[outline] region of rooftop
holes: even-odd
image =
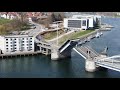
[[[0,37],[11,38],[13,37],[14,38],[17,37],[15,38],[20,37],[32,37],[34,36],[26,35],[5,35]]]

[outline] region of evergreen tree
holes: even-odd
[[[51,16],[52,18],[52,22],[55,22],[56,20],[56,16],[55,18],[54,12]]]
[[[63,19],[61,15],[59,13],[58,17],[58,21],[62,21]]]

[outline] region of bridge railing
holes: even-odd
[[[70,42],[70,40],[68,40],[59,48],[59,52],[63,47],[65,47],[66,44]]]

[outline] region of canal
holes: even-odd
[[[118,72],[111,70],[108,69],[106,70],[97,71],[93,73],[90,73],[86,72],[84,68],[85,60],[79,55],[74,51],[72,51],[72,58],[59,61],[51,61],[49,56],[47,57],[43,55],[28,56],[22,57],[15,57],[7,59],[1,59],[0,62],[0,77],[3,78],[120,78],[120,72]],[[105,46],[108,46],[108,55],[110,56],[118,54],[120,54],[120,18],[102,18],[102,22],[110,24],[114,26],[111,31],[107,31],[103,32],[103,36],[99,38],[96,38],[87,43],[85,44],[87,44],[96,50],[96,51],[101,52]]]

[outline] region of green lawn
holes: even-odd
[[[46,40],[50,40],[57,37],[57,31],[54,31],[50,32],[43,34],[43,38]],[[58,32],[58,36],[65,33],[63,30],[59,30]]]
[[[80,31],[72,33],[68,35],[66,35],[58,40],[59,41],[59,45],[63,44],[63,43],[69,39],[76,39],[88,34],[94,31],[95,30],[87,30],[85,31]]]

